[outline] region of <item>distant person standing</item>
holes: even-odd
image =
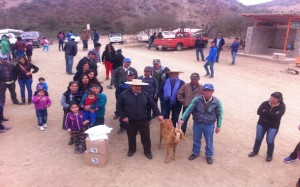
[[[32,40],[30,40],[26,42],[26,55],[29,63],[30,62],[31,64],[31,60],[33,53],[33,51]]]
[[[63,50],[61,51],[63,51],[64,46],[64,42],[65,36],[63,32],[61,31],[60,31],[57,36],[59,45],[59,51]]]
[[[85,50],[83,51],[88,50],[88,40],[90,39],[90,35],[87,30],[84,30],[80,37],[82,41],[83,45],[83,50]]]
[[[77,52],[77,43],[75,41],[75,36],[71,36],[71,40],[65,44],[64,49],[65,53],[66,69],[66,73],[70,75],[71,75],[75,74],[72,72],[74,57],[76,56]]]
[[[153,33],[150,37],[148,41],[148,50],[150,50],[154,41],[156,37],[156,33]]]
[[[17,41],[14,46],[17,53],[17,58],[25,56],[26,46],[25,40],[24,42],[20,36],[18,36],[17,39]]]
[[[100,37],[99,33],[94,29],[93,31],[92,38],[94,45],[97,43],[99,43]]]
[[[72,38],[70,37],[74,36],[75,37],[74,33],[72,32],[74,31],[69,31],[69,32],[66,37],[67,37],[67,40],[70,41],[71,41]],[[74,37],[74,39],[75,39],[75,38]]]
[[[206,69],[206,73],[205,77],[213,78],[214,76],[214,63],[216,62],[217,54],[217,49],[215,45],[215,42],[211,42],[211,46],[210,49],[209,54],[206,58],[206,63],[204,65],[205,71]],[[209,73],[208,66],[210,66],[210,71]]]
[[[196,54],[197,61],[199,61],[199,52],[201,55],[201,60],[204,61],[204,54],[203,49],[205,46],[205,44],[201,36],[199,36],[196,40],[194,46],[195,46]]]
[[[225,45],[225,41],[224,38],[223,38],[221,33],[218,33],[217,37],[215,38],[214,39],[215,46],[217,47],[217,53],[216,62],[219,62],[219,58],[220,54],[221,51],[223,46]]]
[[[1,39],[1,51],[2,55],[9,57],[10,55],[10,44],[8,40],[8,37],[5,35],[3,35]]]
[[[116,54],[114,47],[110,44],[107,44],[104,51],[102,55],[102,62],[104,63],[106,71],[106,80],[109,80],[109,72],[111,73],[111,77],[113,76],[112,73],[112,65],[113,67],[112,61]],[[111,83],[108,87],[110,86],[112,89],[112,85]]]
[[[48,37],[43,37],[42,43],[43,45],[43,51],[47,51],[48,53],[49,47],[49,42],[47,38]]]
[[[230,47],[231,49],[232,61],[232,65],[236,64],[235,63],[235,59],[239,48],[240,44],[238,40],[238,38],[235,38],[233,43],[232,43]]]

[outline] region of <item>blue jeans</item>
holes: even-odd
[[[59,41],[59,51],[62,50],[63,50],[64,44],[64,42],[63,41]]]
[[[38,125],[41,126],[42,126],[42,125],[47,123],[47,119],[48,115],[47,113],[47,109],[43,109],[45,110],[36,110],[36,114],[38,122]]]
[[[238,52],[231,52],[232,58],[232,64],[235,64],[235,60],[237,53]]]
[[[46,51],[44,50],[48,51],[49,50],[49,46],[48,45],[44,45],[43,47],[43,51]]]
[[[214,62],[209,62],[207,61],[204,65],[204,67],[206,71],[206,75],[209,75],[214,76]],[[210,71],[209,73],[208,66],[210,66]]]
[[[25,52],[23,51],[17,51],[17,58],[22,57],[26,56],[25,55]]]
[[[178,122],[179,115],[182,107],[182,104],[178,101],[174,104],[170,104],[170,100],[166,101],[163,99],[161,99],[161,110],[162,108],[161,112],[165,120],[166,119],[170,119],[170,114],[172,111],[171,119],[173,123],[174,128],[175,127],[177,122]]]
[[[72,73],[72,71],[74,56],[72,55],[67,55],[65,56],[66,62],[66,72],[68,73]]]
[[[214,153],[213,140],[214,131],[215,125],[213,124],[209,125],[205,125],[197,122],[194,122],[193,127],[193,147],[192,152],[196,155],[200,155],[201,145],[202,133],[203,133],[205,140],[206,143],[205,150],[206,157],[212,157]]]
[[[25,86],[26,86],[28,93],[28,99],[32,99],[32,88],[31,88],[33,80],[32,79],[32,78],[28,79],[18,79],[18,81],[20,88],[21,96],[22,100],[25,100]]]
[[[88,49],[88,40],[82,40],[83,45],[83,49],[86,50]]]
[[[204,57],[203,48],[195,48],[196,50],[196,56],[198,61],[199,59],[199,52],[201,55],[201,60],[204,61]]]
[[[89,119],[91,127],[92,125],[93,127],[96,123],[96,112],[85,111],[84,109],[83,114],[83,121],[88,120]]]
[[[253,151],[257,152],[258,153],[263,139],[265,134],[267,133],[266,139],[267,145],[267,155],[272,156],[274,151],[274,145],[275,147],[274,141],[279,129],[270,128],[266,128],[259,124],[257,124],[256,133],[256,137],[254,146]]]
[[[151,39],[148,43],[148,50],[150,50],[152,46],[153,42]]]

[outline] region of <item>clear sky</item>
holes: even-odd
[[[263,3],[268,2],[273,0],[239,0],[239,2],[245,5],[251,5]]]

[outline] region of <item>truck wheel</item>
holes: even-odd
[[[177,51],[181,51],[183,46],[181,45],[183,44],[177,44],[176,49]]]

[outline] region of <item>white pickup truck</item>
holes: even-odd
[[[15,34],[11,33],[8,33],[4,34],[0,34],[0,41],[4,35],[8,36],[10,38],[8,38],[10,43],[13,44],[15,44],[17,40]]]

